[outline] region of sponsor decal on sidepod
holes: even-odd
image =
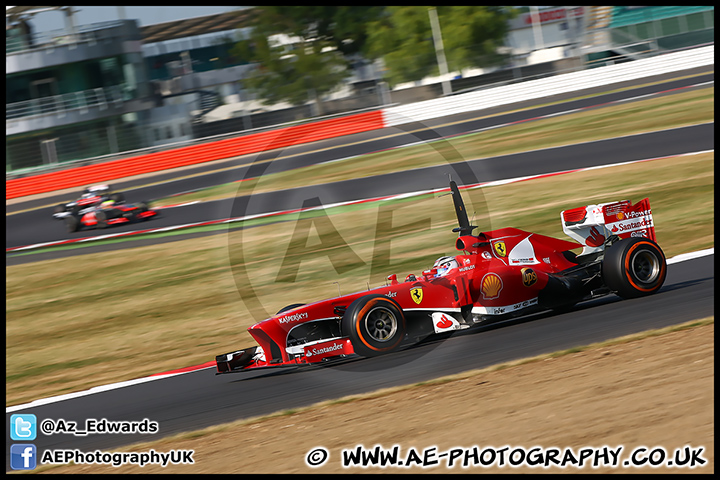
[[[279,323],[289,323],[297,321],[304,319],[308,317],[308,313],[306,312],[302,312],[304,313],[299,313],[291,315],[286,316],[278,320]]]
[[[305,356],[308,358],[313,356],[320,355],[333,352],[339,350],[343,349],[343,343],[336,343],[334,344],[320,348],[311,348],[305,351]]]

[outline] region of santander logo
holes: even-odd
[[[443,314],[442,317],[436,324],[437,327],[443,329],[450,328],[453,324],[453,323],[447,316]]]
[[[305,354],[308,358],[313,356],[318,355],[334,352],[338,350],[343,350],[343,343],[335,343],[321,348],[310,348],[305,350]]]
[[[599,247],[604,243],[605,239],[604,235],[601,233],[593,226],[590,230],[590,236],[587,237],[586,242],[587,245],[593,247]]]

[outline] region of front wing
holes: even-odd
[[[328,339],[324,339],[286,348],[289,360],[283,361],[279,359],[268,361],[261,346],[256,346],[216,356],[216,362],[217,374],[245,371],[264,368],[298,366],[309,365],[338,359],[356,354],[349,337],[336,337]],[[433,312],[431,316],[433,325],[433,332],[440,333],[468,328],[468,325],[462,325],[453,317],[442,312]]]
[[[289,347],[289,361],[267,361],[261,347],[256,346],[225,354],[216,356],[216,374],[220,374],[252,370],[264,368],[298,366],[315,364],[338,358],[344,357],[355,353],[348,337],[339,337],[331,339],[318,341],[295,347]]]

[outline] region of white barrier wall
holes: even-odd
[[[391,126],[483,109],[606,85],[708,65],[714,65],[714,45],[695,49],[671,53],[625,63],[595,68],[514,84],[404,105],[386,108],[383,112],[385,126]]]

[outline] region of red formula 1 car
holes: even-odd
[[[614,293],[623,298],[639,297],[656,293],[664,283],[667,267],[664,254],[656,242],[652,213],[647,198],[634,205],[627,201],[585,206],[561,212],[563,231],[576,242],[561,240],[512,228],[505,228],[473,235],[461,195],[454,181],[450,185],[459,226],[453,230],[459,233],[455,246],[459,254],[453,257],[443,257],[418,277],[410,275],[401,283],[394,274],[389,276],[386,286],[307,304],[289,305],[270,318],[250,327],[249,332],[257,342],[257,346],[217,356],[217,373],[246,371],[266,367],[306,365],[353,354],[370,357],[392,352],[427,335],[458,330],[543,310],[564,310],[583,300]],[[580,254],[571,252],[582,247]]]
[[[84,227],[97,228],[104,228],[108,226],[144,220],[157,215],[156,211],[149,208],[148,203],[126,204],[123,193],[113,193],[109,185],[98,185],[85,189],[77,200],[64,204],[57,205],[54,210],[53,217],[59,220],[64,220],[68,233],[72,233]]]

